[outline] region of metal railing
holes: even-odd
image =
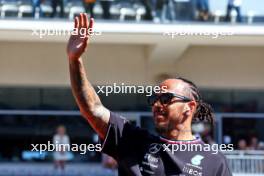
[[[240,174],[263,174],[264,176],[264,151],[255,151],[257,150],[244,151],[240,150],[242,151],[236,151],[225,153],[229,166],[233,173]]]

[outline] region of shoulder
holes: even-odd
[[[226,158],[224,154],[221,152],[219,152],[215,154],[214,153],[210,155],[211,159],[212,159],[217,162],[220,163],[226,162]]]
[[[156,137],[147,130],[139,126],[140,124],[133,123],[132,121],[128,120],[129,119],[125,117],[116,113],[110,112],[110,127],[108,128],[113,128],[120,132],[120,133],[122,137],[132,139],[137,140],[137,142],[142,142],[141,140],[148,138],[154,138]]]
[[[218,153],[212,153],[211,151],[209,155],[207,155],[208,159],[208,163],[207,164],[211,166],[211,167],[215,169],[214,170],[218,172],[221,171],[221,172],[224,171],[228,171],[229,169],[227,159],[225,155],[220,151],[216,152]]]
[[[202,145],[202,150],[201,154],[202,154],[206,164],[211,166],[211,168],[217,169],[221,167],[227,167],[227,161],[226,157],[219,147],[219,145],[217,144],[211,144],[201,143]]]
[[[208,157],[212,160],[216,161],[217,162],[221,162],[226,161],[226,159],[225,155],[221,152],[221,147],[220,149],[218,144],[207,144],[203,143],[204,147],[204,149],[206,152],[207,157]],[[207,149],[209,150],[205,150],[205,146]]]

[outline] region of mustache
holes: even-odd
[[[153,111],[154,116],[156,114],[168,115],[167,111],[161,108],[155,108]]]
[[[173,119],[169,120],[167,124],[163,126],[161,126],[155,125],[155,129],[158,134],[165,134],[171,131],[176,129],[182,132],[185,132],[183,131],[187,132],[186,130],[182,129],[178,129],[177,126],[181,124],[180,121],[176,120],[177,119],[173,120],[171,120]]]

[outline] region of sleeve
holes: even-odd
[[[123,117],[112,112],[110,114],[110,119],[107,133],[105,138],[102,142],[102,152],[111,156],[117,160],[121,157],[125,155],[129,155],[131,149],[132,147],[134,151],[137,150],[137,146],[141,143],[144,137],[144,136],[148,135],[148,132],[132,124],[128,120]]]
[[[221,162],[219,167],[218,167],[216,176],[232,176],[232,172],[231,172],[226,159],[223,155],[223,158]]]

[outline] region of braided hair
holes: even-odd
[[[180,77],[179,77],[175,79],[177,79],[182,81],[187,84],[189,89],[187,90],[186,90],[190,97],[193,97],[194,99],[198,104],[196,111],[194,114],[193,118],[193,122],[201,121],[202,122],[209,122],[213,130],[215,122],[215,120],[212,107],[207,103],[203,101],[200,93],[197,86],[191,81],[187,79]]]

